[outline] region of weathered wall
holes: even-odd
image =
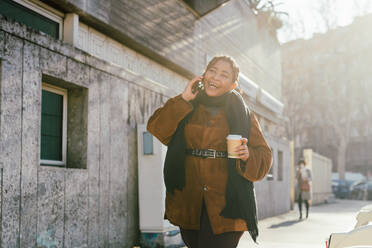
[[[77,47],[82,50],[90,54],[106,61],[117,65],[135,73],[141,77],[137,79],[139,81],[145,78],[161,84],[178,92],[181,92],[184,88],[186,82],[184,77],[181,76],[175,72],[155,62],[151,59],[129,48],[123,44],[118,42],[94,28],[80,22],[79,26]]]
[[[1,179],[1,240],[3,247],[55,246],[60,247],[132,247],[138,238],[138,217],[137,140],[136,125],[145,123],[151,114],[169,98],[180,92],[180,87],[187,79],[148,58],[126,49],[125,67],[121,68],[59,41],[31,30],[22,25],[0,18],[0,169],[4,169]],[[111,27],[107,35],[119,40],[121,36],[115,36],[112,27],[127,33],[136,32],[133,38],[176,63],[196,73],[205,66],[207,55],[213,56],[217,53],[226,53],[235,56],[244,73],[273,95],[280,99],[280,65],[276,40],[264,29],[260,29],[254,16],[247,10],[241,10],[245,6],[243,1],[233,0],[226,5],[226,14],[219,9],[197,23],[179,1],[145,2],[153,9],[143,8],[143,1],[109,1],[110,4],[100,1],[67,1],[44,1],[57,2],[64,6],[75,6],[83,20],[102,28],[102,22]],[[81,164],[86,164],[86,169],[61,168],[40,166],[40,128],[41,88],[43,80],[67,88],[71,97],[69,125],[79,127],[71,130],[68,140],[70,148],[72,163],[81,168]],[[256,184],[260,218],[274,215],[289,210],[289,195],[286,184],[288,184],[286,146],[273,137],[269,144],[276,149],[280,149],[285,153],[283,181],[263,181]],[[219,30],[222,21],[232,25]],[[231,35],[239,37],[239,42],[232,41]],[[138,32],[146,25],[146,32]],[[76,145],[76,140],[87,140]],[[187,31],[179,30],[183,25]],[[169,43],[163,43],[163,38],[167,39]],[[120,12],[129,14],[119,16]],[[159,19],[159,13],[165,14]],[[231,20],[234,15],[237,19]],[[176,13],[177,17],[170,15]]]
[[[273,163],[272,168],[270,173],[272,174],[273,180],[269,180],[266,178],[261,181],[255,183],[255,188],[257,201],[258,215],[259,219],[261,219],[282,214],[290,210],[290,154],[288,141],[268,136],[267,141],[272,149],[273,155]],[[283,172],[279,172],[278,159],[278,151],[283,152],[282,171]],[[282,178],[280,181],[279,173],[282,173]]]
[[[143,80],[141,86],[133,81],[139,76],[104,62],[61,42],[33,31],[24,26],[0,18],[0,59],[1,63],[0,92],[0,166],[3,171],[1,184],[2,200],[1,239],[2,247],[102,247],[132,247],[138,236],[138,225],[136,123],[144,123],[156,107],[160,106],[173,92],[164,87],[154,87],[150,81]],[[86,99],[86,105],[73,104],[70,110],[86,116],[87,143],[78,148],[87,159],[76,158],[80,163],[86,163],[86,169],[75,169],[40,166],[40,127],[41,105],[41,83],[46,80],[50,83],[69,88],[72,98]],[[84,130],[78,129],[69,135],[82,135]],[[84,89],[79,93],[68,87],[79,87]],[[69,125],[74,126],[74,114]]]
[[[198,19],[186,8],[184,2],[175,0],[171,1],[162,0],[144,1],[89,1],[83,0],[79,1],[65,0],[44,0],[44,2],[56,5],[68,12],[76,12],[82,21],[94,27],[99,31],[131,47],[134,40],[143,47],[140,52],[149,53],[153,52],[193,74],[200,74],[205,67],[207,57],[210,58],[217,54],[227,54],[233,56],[240,66],[243,73],[279,100],[281,99],[281,62],[279,44],[270,27],[259,21],[248,6],[245,0],[231,0],[221,7]],[[148,73],[143,73],[150,78]]]

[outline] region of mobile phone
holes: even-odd
[[[192,88],[192,92],[194,95],[196,91],[200,91],[199,92],[203,90],[204,90],[204,85],[202,81],[199,81],[195,83]]]

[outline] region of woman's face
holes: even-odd
[[[236,82],[233,83],[233,72],[232,67],[229,62],[220,59],[216,62],[205,72],[203,80],[206,94],[213,97],[222,95],[232,90],[236,87]]]

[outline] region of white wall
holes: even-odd
[[[310,149],[303,150],[304,157],[308,167],[312,170],[312,204],[314,205],[319,204],[326,203],[332,194],[331,184],[332,178],[332,161],[328,158],[320,155],[314,152]]]

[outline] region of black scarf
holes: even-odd
[[[249,232],[252,238],[255,242],[258,235],[256,201],[253,183],[239,175],[236,168],[236,159],[228,158],[227,166],[228,168],[228,177],[225,196],[226,200],[226,204],[220,215],[226,218],[240,218],[245,220]],[[218,97],[209,97],[202,91],[192,103],[195,110],[199,103],[209,106],[213,106],[224,107],[226,118],[229,125],[230,134],[238,134],[249,139],[250,129],[250,119],[249,110],[242,97],[237,91],[234,90]],[[184,163],[186,154],[186,143],[184,133],[184,129],[187,122],[193,112],[191,112],[179,124],[168,146],[164,167],[164,179],[167,192],[173,194],[175,189],[182,190],[185,185],[185,167]]]

